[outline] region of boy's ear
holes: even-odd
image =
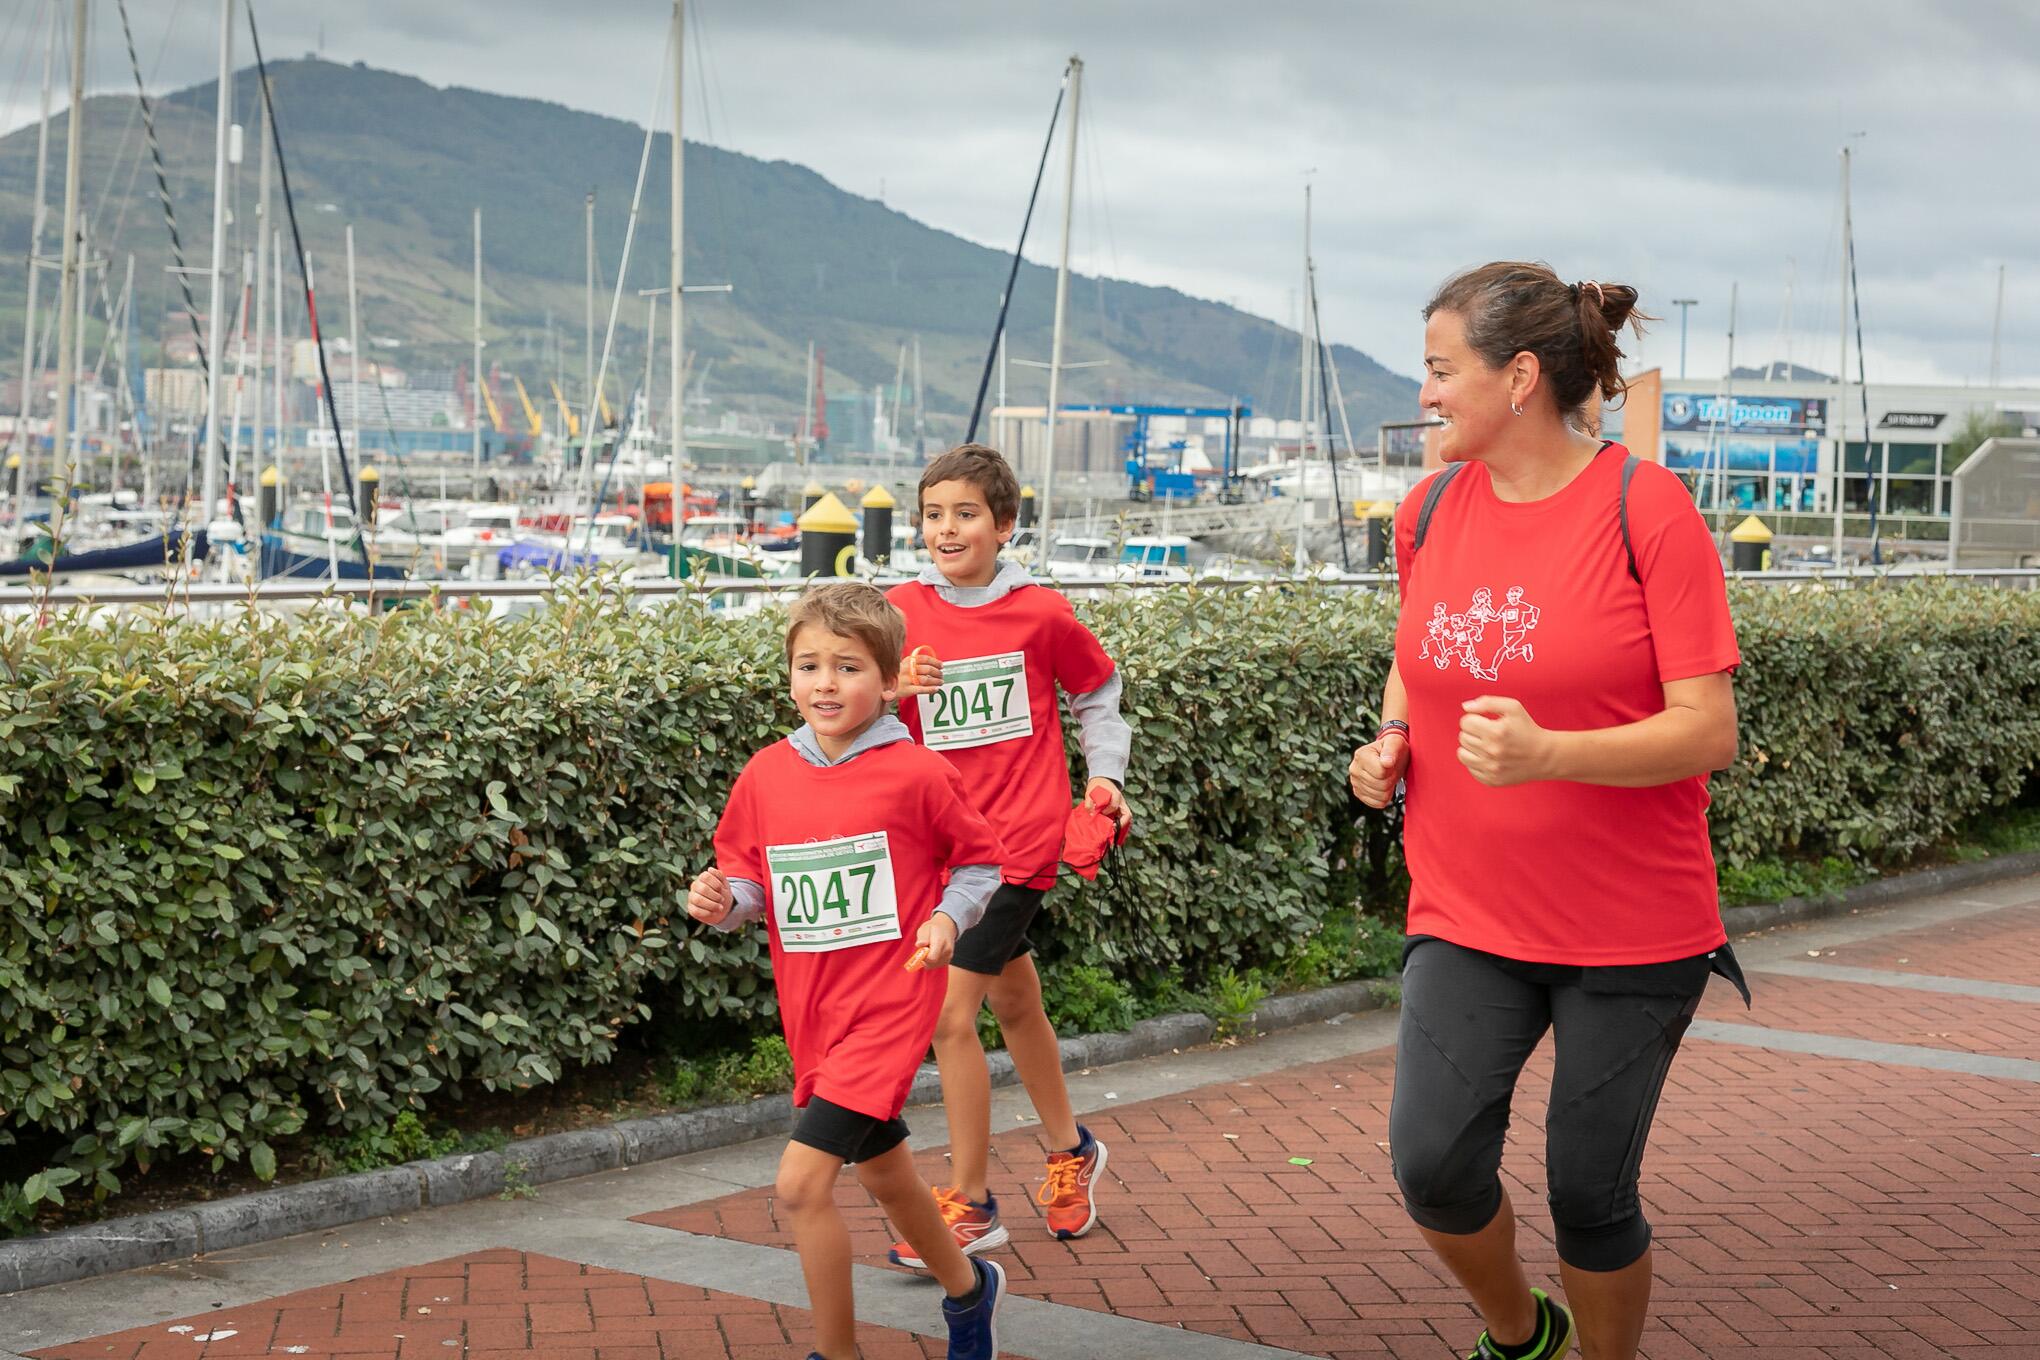
[[[1017,528],[1017,517],[995,522],[995,527],[999,540],[1002,545],[1010,541]]]

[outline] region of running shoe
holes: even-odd
[[[1006,1283],[1003,1269],[994,1261],[972,1260],[978,1279],[978,1297],[974,1303],[960,1308],[954,1300],[944,1298],[942,1309],[949,1336],[947,1360],[996,1360],[998,1353],[995,1317],[1003,1298]]]
[[[1080,1141],[1075,1151],[1052,1153],[1047,1160],[1047,1176],[1037,1195],[1037,1202],[1044,1207],[1047,1226],[1053,1237],[1065,1240],[1082,1237],[1096,1224],[1098,1217],[1094,1193],[1097,1180],[1101,1177],[1107,1162],[1107,1148],[1080,1124]]]
[[[1000,1223],[996,1197],[990,1195],[983,1204],[972,1203],[954,1188],[938,1187],[933,1191],[944,1223],[950,1228],[960,1250],[968,1257],[1006,1244],[1010,1238],[1007,1229]],[[926,1264],[911,1243],[903,1240],[894,1244],[887,1254],[892,1263],[914,1269],[926,1269]]]
[[[1518,1356],[1515,1360],[1560,1360],[1571,1351],[1575,1335],[1574,1320],[1567,1306],[1550,1299],[1543,1289],[1533,1288],[1531,1292],[1537,1302],[1539,1315],[1538,1331],[1532,1348]],[[1484,1330],[1467,1360],[1509,1360]]]

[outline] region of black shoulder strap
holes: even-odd
[[[1630,453],[1625,458],[1620,480],[1619,508],[1620,526],[1623,543],[1627,557],[1629,575],[1640,585],[1641,581],[1632,542],[1629,524],[1628,505],[1630,484],[1641,463],[1637,455]]]
[[[1412,556],[1423,547],[1433,514],[1446,488],[1464,467],[1465,463],[1453,463],[1447,465],[1432,478],[1418,514],[1411,547]]]

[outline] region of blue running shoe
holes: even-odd
[[[949,1334],[948,1360],[995,1360],[998,1354],[995,1317],[1005,1290],[1005,1272],[997,1262],[976,1258],[970,1258],[979,1280],[979,1298],[969,1307],[960,1307],[952,1300],[945,1298],[942,1307]]]

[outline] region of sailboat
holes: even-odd
[[[85,262],[80,229],[80,166],[84,119],[84,68],[87,33],[87,0],[73,0],[62,259],[58,311],[58,386],[50,420],[54,498],[46,519],[21,546],[22,555],[0,562],[0,578],[39,577],[166,568],[181,576],[186,563],[204,556],[209,544],[207,533],[177,526],[133,542],[70,552],[63,552],[77,464],[72,445],[81,435],[74,427],[74,388],[77,377],[74,326]],[[51,68],[58,37],[60,12],[53,7],[45,56],[38,145],[24,361],[23,417],[18,427],[25,429],[34,384],[34,303],[40,235],[44,220]],[[35,447],[30,443],[15,468],[12,518],[18,530],[29,522],[27,495],[35,480],[30,469]],[[229,96],[223,79],[220,98],[222,119]]]

